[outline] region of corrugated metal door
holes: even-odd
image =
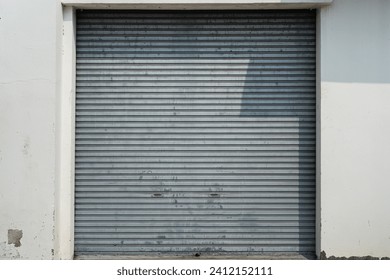
[[[240,254],[313,253],[315,245],[315,18],[315,11],[80,11],[77,16],[76,192],[75,254],[143,255]]]

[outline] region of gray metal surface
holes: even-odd
[[[242,255],[280,253],[314,253],[315,233],[315,11],[290,11],[79,11],[77,17],[76,174],[75,255],[107,254],[112,255],[189,255],[198,253],[212,255]]]

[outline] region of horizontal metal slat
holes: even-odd
[[[303,187],[301,188],[309,187],[313,188],[315,185],[315,180],[264,180],[260,181],[252,180],[239,181],[221,180],[216,184],[215,181],[210,180],[202,181],[193,181],[173,180],[168,180],[163,181],[155,180],[148,180],[128,181],[130,180],[112,181],[84,180],[77,182],[80,187],[100,187],[109,188],[113,187],[139,188],[153,188],[157,192],[166,190],[170,190],[178,187],[183,188],[187,188],[198,189],[207,188],[212,191],[218,191],[227,187],[236,188],[256,188],[260,189],[264,187]]]
[[[284,47],[282,46],[271,46],[251,47],[247,46],[243,47],[226,46],[211,47],[198,44],[197,46],[178,46],[173,44],[169,46],[148,47],[130,46],[128,45],[124,47],[118,46],[106,46],[102,47],[98,46],[90,47],[78,47],[77,54],[88,53],[108,53],[112,54],[123,53],[143,53],[148,52],[149,54],[154,53],[184,53],[182,54],[191,53],[215,53],[217,54],[229,52],[234,53],[269,54],[277,53],[281,54],[292,53],[296,54],[300,52],[315,52],[315,46],[310,47],[306,46],[299,47],[295,46]]]
[[[99,29],[90,29],[84,30],[80,28],[77,29],[77,36],[81,36],[85,37],[90,36],[111,36],[124,35],[137,37],[140,36],[187,36],[206,36],[210,37],[222,35],[223,36],[235,35],[242,36],[247,35],[251,36],[258,35],[279,36],[308,35],[315,35],[315,30],[313,27],[309,28],[303,28],[301,29],[297,27],[290,29],[276,26],[272,27],[272,25],[266,25],[265,27],[259,27],[255,29],[248,29],[242,28],[238,30],[234,29],[229,30],[228,28],[224,29],[212,28],[211,27],[207,30],[200,28],[196,29],[192,28],[182,29],[174,27],[170,29],[145,29],[130,29],[132,28],[123,29],[123,28],[111,30],[109,28]],[[270,26],[270,28],[266,27]]]
[[[248,151],[241,151],[237,150],[229,151],[168,151],[164,150],[156,151],[84,151],[78,151],[78,157],[89,156],[96,156],[116,157],[114,156],[125,157],[127,156],[132,157],[141,157],[145,156],[164,157],[209,157],[213,156],[230,157],[238,156],[243,157],[247,156],[252,157],[308,157],[316,155],[314,151]]]
[[[203,233],[196,233],[198,232],[190,233],[148,233],[121,233],[117,234],[105,233],[94,233],[96,234],[88,233],[76,233],[76,238],[85,239],[133,239],[135,240],[152,239],[156,240],[161,239],[203,239],[207,238],[214,239],[251,239],[255,238],[260,239],[312,239],[315,237],[313,233],[278,233],[272,234],[262,233],[258,234],[244,233],[239,234],[237,233],[211,233],[207,234]]]
[[[264,203],[270,204],[287,203],[312,203],[314,198],[313,195],[306,197],[298,197],[288,196],[284,197],[282,194],[279,196],[272,196],[266,197],[266,195],[259,197],[246,198],[228,197],[160,197],[156,197],[138,198],[130,196],[128,197],[106,197],[102,196],[96,197],[76,197],[76,201],[79,203],[91,203],[114,204],[116,203],[121,204],[143,204],[141,203],[148,204],[195,204],[213,204],[218,205],[243,203],[247,204]]]
[[[104,70],[93,69],[81,70],[81,69],[77,71],[77,77],[78,79],[90,77],[105,77],[109,76],[116,77],[131,77],[132,80],[134,76],[135,77],[154,76],[154,77],[163,76],[170,76],[175,75],[175,77],[187,77],[188,80],[188,75],[191,75],[191,77],[243,77],[247,78],[250,77],[255,78],[266,77],[275,78],[275,76],[296,77],[305,76],[314,76],[315,72],[311,70],[269,71],[260,71],[252,70],[248,69],[239,71],[234,69],[228,71],[200,69],[194,70],[157,70],[129,70],[125,71],[120,69]]]
[[[158,121],[154,121],[140,122],[136,120],[135,121],[131,119],[122,121],[100,120],[91,119],[87,120],[78,120],[76,124],[78,128],[117,128],[183,128],[187,127],[200,128],[252,128],[268,128],[272,129],[279,128],[284,128],[288,129],[295,128],[300,129],[315,128],[315,122],[304,122],[298,121],[294,122],[262,121],[252,122],[236,120],[234,122],[212,121],[201,122],[192,120],[184,121],[171,121],[168,123],[162,120]]]
[[[302,134],[315,133],[315,129],[313,128],[302,127],[294,128],[287,128],[279,127],[275,128],[257,127],[213,127],[177,127],[173,126],[169,127],[146,127],[144,128],[138,127],[82,127],[78,127],[80,133],[135,133],[139,134],[150,133],[165,133],[169,134],[180,133],[186,134],[187,133],[210,133],[212,134],[227,133],[236,134],[234,133],[250,134],[254,134],[263,133],[267,134],[276,133],[298,133]]]
[[[89,209],[98,210],[106,210],[113,209],[122,211],[123,210],[132,210],[139,211],[141,210],[146,211],[150,210],[171,211],[175,210],[178,211],[205,211],[228,210],[233,210],[258,211],[264,209],[297,209],[304,210],[302,209],[314,210],[315,208],[313,204],[284,203],[264,204],[261,205],[257,204],[246,204],[244,208],[243,205],[238,204],[220,205],[222,204],[214,205],[212,204],[205,207],[204,204],[190,205],[186,204],[182,204],[178,207],[176,207],[171,204],[98,204],[94,203],[82,204],[76,203],[76,212],[80,209],[85,210]],[[147,229],[143,229],[144,231]]]
[[[130,162],[128,163],[117,163],[113,162],[107,163],[96,162],[92,163],[84,162],[77,162],[76,165],[77,170],[92,169],[96,170],[105,169],[115,170],[122,168],[128,170],[151,170],[149,169],[158,170],[162,169],[183,170],[189,169],[194,170],[222,169],[220,170],[254,170],[258,169],[273,170],[296,170],[315,169],[315,164],[311,163],[261,163],[245,162],[245,166],[239,163],[225,162],[214,163],[206,162],[168,163],[161,162],[155,161],[157,162],[143,163]]]
[[[241,196],[250,196],[255,195],[260,196],[264,194],[272,194],[277,193],[280,195],[288,194],[289,195],[296,195],[308,193],[316,193],[312,186],[264,186],[259,185],[245,186],[225,185],[211,186],[187,185],[164,185],[160,186],[136,185],[111,186],[107,185],[92,185],[80,186],[76,192],[83,196],[83,192],[95,192],[101,195],[106,192],[113,193],[128,193],[128,195],[135,195],[149,197],[163,196],[161,197],[197,195],[210,197],[221,196],[240,196],[240,192],[244,192],[248,194],[242,194]]]
[[[315,59],[315,52],[288,52],[280,53],[276,52],[272,53],[249,53],[251,52],[243,53],[239,52],[229,53],[202,52],[197,54],[192,52],[182,53],[171,53],[169,52],[165,53],[159,52],[153,53],[145,52],[123,53],[110,53],[91,52],[87,53],[78,53],[77,57],[84,60],[88,63],[105,61],[111,63],[111,60],[115,60],[119,63],[124,63],[132,60],[151,59],[172,60],[179,58],[183,60],[200,59],[208,60],[225,59],[229,60],[232,59],[245,59],[249,60],[264,59],[277,63],[282,62],[302,62],[300,63],[309,62]]]
[[[276,54],[274,54],[269,57],[250,57],[246,56],[240,57],[232,57],[231,55],[227,54],[215,57],[210,54],[209,57],[203,57],[199,56],[193,57],[189,56],[183,58],[181,54],[176,57],[151,57],[146,56],[144,57],[115,57],[117,58],[109,57],[77,57],[77,64],[105,64],[109,65],[124,64],[149,64],[158,65],[162,68],[165,64],[176,65],[189,65],[196,64],[200,65],[207,64],[218,64],[226,67],[237,64],[242,65],[255,65],[262,64],[266,65],[277,64],[286,64],[284,65],[295,64],[306,65],[315,63],[315,55],[311,54],[307,57],[295,57],[293,54],[288,57],[280,57]]]
[[[299,104],[297,105],[315,105],[316,103],[315,99],[305,93],[299,93],[287,95],[282,93],[262,93],[258,94],[250,93],[237,94],[235,93],[201,94],[181,93],[183,94],[173,93],[154,93],[150,92],[146,93],[128,93],[124,92],[116,93],[85,93],[80,93],[76,100],[77,105],[134,105],[188,105],[220,105],[241,106],[243,110],[249,105],[274,105],[278,106],[282,105],[286,106]],[[91,96],[95,94],[95,98]],[[212,122],[215,120],[209,120]]]
[[[200,87],[196,88],[192,87],[126,87],[119,88],[111,87],[93,87],[89,89],[85,87],[77,87],[77,92],[84,93],[93,93],[98,94],[103,93],[107,94],[108,93],[114,94],[121,93],[131,94],[135,93],[139,94],[177,94],[181,93],[183,96],[195,93],[198,94],[208,94],[209,98],[213,94],[217,94],[216,97],[220,94],[242,94],[244,98],[246,94],[259,94],[260,97],[262,93],[271,94],[301,94],[306,95],[310,93],[313,94],[314,86],[292,87],[279,86],[275,87],[247,87],[243,88],[237,87]],[[148,95],[143,96],[147,99]]]
[[[135,25],[140,24],[148,26],[148,25],[155,24],[157,20],[159,24],[171,26],[173,24],[177,25],[185,20],[190,24],[194,25],[211,23],[215,25],[227,26],[226,25],[232,26],[240,24],[256,24],[257,26],[260,24],[298,24],[300,23],[305,24],[310,23],[313,25],[315,18],[308,18],[307,16],[303,15],[299,18],[287,17],[288,16],[278,18],[279,15],[264,17],[254,17],[248,14],[241,18],[236,15],[232,15],[232,17],[218,18],[211,17],[207,18],[201,16],[195,17],[185,17],[177,18],[176,16],[168,17],[163,17],[156,14],[154,15],[150,15],[142,14],[142,17],[132,14],[131,16],[127,15],[113,15],[110,17],[103,15],[96,15],[93,17],[79,17],[78,20],[79,24],[83,26],[94,25],[101,25],[108,26],[121,24],[130,25]]]
[[[223,47],[228,48],[247,48],[251,47],[274,48],[281,48],[290,50],[293,49],[301,49],[303,48],[311,50],[315,50],[315,42],[300,40],[291,41],[285,40],[277,40],[279,41],[272,40],[268,41],[262,40],[253,40],[244,43],[236,40],[227,42],[220,40],[216,40],[216,38],[211,38],[208,40],[194,40],[190,41],[186,40],[178,40],[174,38],[171,40],[161,40],[157,42],[151,42],[147,40],[143,41],[119,40],[121,41],[116,40],[92,41],[93,40],[85,41],[81,41],[77,42],[76,46],[78,50],[82,49],[107,48],[122,48],[126,47],[131,48],[144,48],[146,47],[155,49],[160,48],[174,47],[179,48],[210,47],[208,48],[219,48]]]
[[[87,22],[84,24],[77,26],[77,30],[93,31],[98,30],[127,30],[132,31],[159,30],[189,30],[193,31],[204,30],[216,31],[220,30],[224,31],[235,30],[240,30],[244,31],[253,30],[265,30],[276,29],[289,30],[302,29],[307,30],[314,29],[312,22],[293,22],[287,23],[283,22],[275,23],[267,22],[263,21],[261,26],[259,26],[259,22],[250,23],[242,22],[237,22],[233,25],[226,25],[227,22],[218,24],[211,21],[205,22],[176,22],[176,24],[167,23],[150,24],[132,22],[130,25],[129,22],[125,22],[111,21],[111,24],[93,23]]]
[[[275,215],[315,215],[315,209],[262,209],[254,211],[250,210],[241,209],[229,210],[222,209],[210,211],[206,209],[191,209],[185,210],[181,209],[165,210],[162,213],[160,209],[138,210],[127,210],[123,209],[119,210],[111,209],[102,209],[98,210],[92,209],[80,209],[77,213],[78,216],[93,216],[100,217],[98,216],[117,215],[128,215],[136,217],[146,217],[157,215],[167,216],[171,217],[182,216],[209,216],[213,217],[238,216],[244,217],[248,216]],[[297,232],[297,230],[291,230],[285,229],[280,232]],[[312,230],[306,230],[303,232],[314,232],[313,228]],[[187,233],[192,231],[182,231],[183,233]],[[135,229],[135,232],[139,232],[139,229]],[[268,231],[261,231],[259,233],[263,233]],[[129,232],[130,234],[132,232],[130,227]],[[201,232],[198,234],[202,234]]]
[[[239,10],[235,11],[190,11],[186,10],[180,11],[150,10],[146,10],[141,12],[129,10],[110,11],[104,10],[90,10],[88,11],[82,11],[78,13],[78,17],[82,19],[129,19],[129,18],[145,20],[146,19],[150,19],[155,22],[161,19],[168,19],[175,20],[175,24],[177,20],[190,19],[188,20],[200,19],[213,20],[220,19],[225,22],[232,19],[240,18],[244,20],[253,19],[281,19],[285,20],[291,18],[295,20],[298,19],[315,19],[315,13],[309,10],[262,10],[260,14],[258,11],[243,11]]]
[[[263,187],[255,186],[242,188],[247,193],[243,194],[239,193],[241,188],[235,187],[226,187],[222,186],[211,188],[186,186],[186,187],[169,186],[158,188],[159,187],[131,186],[127,185],[122,187],[114,186],[92,186],[81,186],[79,190],[77,190],[76,195],[77,198],[99,198],[108,197],[113,198],[117,197],[122,198],[144,198],[148,200],[156,198],[208,198],[216,199],[225,198],[231,198],[235,199],[240,198],[246,199],[251,198],[313,198],[316,192],[310,187],[300,186],[302,187]]]
[[[91,71],[91,72],[110,71],[114,73],[117,71],[148,71],[165,71],[169,70],[174,71],[189,71],[193,72],[200,71],[225,71],[228,75],[230,71],[238,70],[243,71],[273,71],[277,72],[290,70],[293,73],[300,70],[305,71],[315,71],[315,65],[308,63],[297,63],[293,64],[289,63],[283,64],[261,63],[255,63],[251,60],[250,68],[248,68],[248,63],[235,63],[235,60],[232,64],[222,63],[215,63],[209,64],[199,63],[183,63],[179,64],[173,63],[165,63],[162,65],[158,63],[154,63],[154,60],[149,60],[144,63],[137,63],[138,61],[126,63],[115,63],[111,64],[103,63],[95,63],[95,59],[92,63],[86,62],[81,63],[78,59],[76,64],[77,74],[81,70],[86,72]]]
[[[205,76],[187,75],[177,75],[173,76],[167,73],[167,75],[161,76],[154,75],[134,76],[125,75],[121,76],[113,75],[95,76],[91,75],[85,76],[78,76],[77,79],[78,84],[83,85],[90,81],[90,83],[97,82],[105,82],[109,84],[114,83],[129,83],[127,82],[135,83],[147,81],[152,81],[156,83],[165,83],[174,81],[175,82],[179,81],[182,82],[196,82],[201,81],[211,83],[209,82],[222,83],[225,81],[230,82],[238,82],[243,81],[248,84],[252,85],[252,84],[257,82],[264,81],[266,84],[274,82],[279,82],[284,83],[293,81],[296,82],[300,82],[296,85],[300,85],[304,81],[308,81],[312,82],[315,81],[314,75],[307,76],[277,75],[270,77],[271,76],[255,75],[229,76],[228,75],[224,76],[220,75],[220,76],[209,75]]]
[[[227,245],[231,247],[232,241],[224,239],[191,239],[183,240],[177,239],[173,240],[165,239],[161,239],[159,240],[148,240],[148,245],[151,246],[155,245],[160,246],[175,246],[180,245],[191,246],[205,246],[210,245],[210,243],[214,246],[222,246]],[[234,244],[238,245],[244,245],[248,246],[255,245],[259,246],[264,245],[268,246],[277,245],[283,246],[284,245],[303,245],[312,246],[313,241],[309,240],[299,239],[301,240],[293,239],[288,240],[281,239],[277,240],[271,239],[238,239],[234,240]],[[77,246],[82,245],[91,245],[96,246],[100,245],[121,246],[126,245],[130,247],[145,244],[145,240],[123,240],[110,239],[106,240],[79,240],[76,244]]]
[[[114,151],[129,152],[148,151],[153,152],[183,151],[204,152],[209,151],[213,152],[217,151],[219,152],[242,151],[251,151],[255,152],[262,151],[287,152],[294,151],[303,151],[307,152],[311,151],[315,151],[315,147],[290,147],[286,146],[278,147],[248,147],[241,147],[237,146],[229,147],[225,146],[205,147],[201,146],[197,147],[186,145],[181,146],[183,147],[172,147],[162,146],[156,147],[134,146],[129,147],[121,146],[113,146],[109,145],[101,146],[84,146],[76,145],[76,151],[81,151],[96,152],[105,151],[109,152]]]
[[[212,222],[222,222],[229,223],[227,222],[239,223],[242,221],[256,224],[263,221],[269,222],[270,221],[315,221],[315,215],[307,215],[299,213],[287,215],[280,214],[256,215],[246,215],[243,217],[239,215],[193,215],[189,216],[185,215],[165,215],[160,215],[138,215],[140,216],[118,214],[108,215],[76,215],[76,221],[81,224],[85,221],[90,222],[100,221],[105,222],[150,222],[155,221],[161,223],[166,222],[170,223],[174,222],[183,223],[203,222],[207,223]]]
[[[289,227],[288,231],[282,231],[284,227],[278,227],[272,228],[268,231],[262,232],[262,227],[255,228],[261,233],[251,232],[252,231],[247,232],[245,226],[242,231],[226,231],[223,227],[219,227],[214,231],[199,232],[195,231],[189,232],[184,232],[180,231],[180,227],[178,227],[179,232],[175,233],[168,227],[166,228],[151,228],[151,232],[139,232],[136,227],[134,232],[129,232],[123,227],[118,227],[118,232],[113,232],[111,228],[87,227],[82,227],[76,234],[77,237],[81,237],[81,239],[98,240],[106,240],[110,238],[98,238],[94,236],[105,236],[112,235],[111,240],[120,240],[120,237],[129,236],[127,240],[146,241],[143,239],[148,239],[147,236],[160,236],[153,241],[164,239],[172,242],[174,237],[180,242],[185,243],[185,238],[194,242],[203,240],[202,236],[211,236],[206,239],[218,239],[213,236],[221,236],[220,240],[226,240],[239,238],[246,241],[255,240],[262,244],[266,239],[275,240],[287,240],[285,239],[305,240],[312,239],[313,233],[305,231],[303,227],[297,228]],[[97,234],[93,234],[91,230],[95,229]],[[136,238],[142,235],[147,237]],[[267,236],[276,236],[275,239]],[[187,236],[195,236],[189,239]],[[228,238],[228,236],[236,237],[234,238]],[[174,236],[172,239],[168,236]],[[160,230],[160,235],[157,230]],[[204,229],[208,229],[206,226]],[[121,240],[126,240],[125,238]]]
[[[288,124],[293,123],[297,124],[311,123],[315,123],[315,117],[309,117],[295,116],[287,117],[289,116],[277,117],[268,116],[260,117],[252,117],[247,116],[243,119],[238,118],[234,116],[233,117],[225,116],[213,116],[213,119],[206,116],[200,116],[188,118],[179,116],[167,117],[156,117],[152,116],[138,117],[132,116],[128,114],[121,116],[98,116],[83,117],[80,113],[75,123],[84,121],[109,122],[135,122],[133,123],[142,122],[146,123],[151,122],[166,122],[168,126],[168,124],[181,122],[189,123],[187,122],[211,123],[215,122],[216,123],[235,123],[246,122],[251,124],[256,123],[262,123],[285,122],[288,126]]]
[[[221,256],[234,254],[238,256],[242,254],[245,255],[263,255],[266,253],[290,253],[288,252],[295,253],[299,252],[308,253],[312,253],[315,249],[314,245],[310,246],[295,245],[293,246],[284,245],[276,246],[268,245],[250,246],[252,247],[244,246],[236,246],[232,245],[220,246],[215,246],[210,245],[196,246],[192,245],[188,246],[159,246],[155,245],[147,246],[143,245],[135,246],[114,246],[104,245],[100,246],[96,245],[84,245],[86,246],[79,245],[74,248],[79,255],[105,255],[112,256],[125,254],[126,255],[133,255],[137,256],[142,255],[165,255],[169,256],[171,254],[176,256],[178,254],[180,255],[187,254],[193,257],[195,253],[203,253],[206,255],[214,255]]]
[[[139,118],[144,118],[144,120],[147,118],[151,119],[156,118],[165,118],[174,117],[178,119],[182,119],[186,118],[188,119],[217,118],[221,118],[221,116],[225,116],[227,120],[232,117],[242,117],[248,118],[248,120],[256,118],[260,119],[265,117],[274,118],[283,118],[290,119],[295,117],[298,121],[301,117],[303,120],[307,119],[312,120],[316,116],[314,111],[299,111],[297,110],[292,112],[278,111],[269,111],[265,112],[261,111],[246,111],[242,112],[237,110],[235,111],[229,111],[215,112],[211,111],[207,112],[199,111],[195,112],[191,111],[187,111],[183,112],[179,111],[174,112],[164,111],[160,111],[156,112],[152,111],[147,112],[143,111],[122,112],[118,111],[85,111],[76,110],[76,117],[107,117],[107,119],[112,118],[122,117],[123,119],[128,118],[136,119]]]

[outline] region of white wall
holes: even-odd
[[[371,1],[359,0],[335,0],[331,7],[323,9],[321,13],[321,167],[321,250],[329,256],[333,255],[337,257],[362,256],[369,255],[379,257],[390,256],[390,103],[390,1],[378,0]]]
[[[390,256],[390,185],[388,178],[390,169],[390,1],[335,0],[331,7],[321,10],[320,38],[321,42],[320,66],[321,74],[321,119],[320,184],[321,224],[319,246],[328,256],[342,257],[371,255],[379,257]],[[55,153],[58,145],[58,109],[60,101],[57,97],[60,91],[59,59],[61,55],[61,27],[62,16],[59,1],[51,0],[22,0],[16,1],[0,0],[0,258],[51,259],[55,254],[55,224],[55,201],[56,167],[58,160]],[[20,248],[8,243],[8,229],[18,229],[23,231]]]
[[[55,112],[56,90],[57,22],[58,2],[51,0],[20,0],[16,1],[0,0],[0,184],[0,258],[43,259],[52,259],[53,239],[55,179]],[[8,244],[8,229],[15,229],[22,230],[21,247],[16,247],[12,244]]]

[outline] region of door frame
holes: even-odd
[[[62,5],[61,41],[58,45],[62,48],[59,60],[61,70],[58,97],[57,132],[58,139],[57,144],[56,164],[55,217],[55,226],[54,230],[55,242],[54,258],[68,260],[74,258],[74,235],[75,177],[75,112],[76,76],[76,9],[115,9],[190,10],[213,9],[217,10],[232,9],[240,10],[257,9],[317,9],[316,33],[316,144],[316,256],[320,258],[321,246],[321,185],[320,168],[321,144],[321,110],[320,85],[321,81],[320,64],[320,58],[321,44],[320,40],[321,8],[331,4],[333,0],[243,0],[239,1],[229,0],[159,0],[59,0]]]

